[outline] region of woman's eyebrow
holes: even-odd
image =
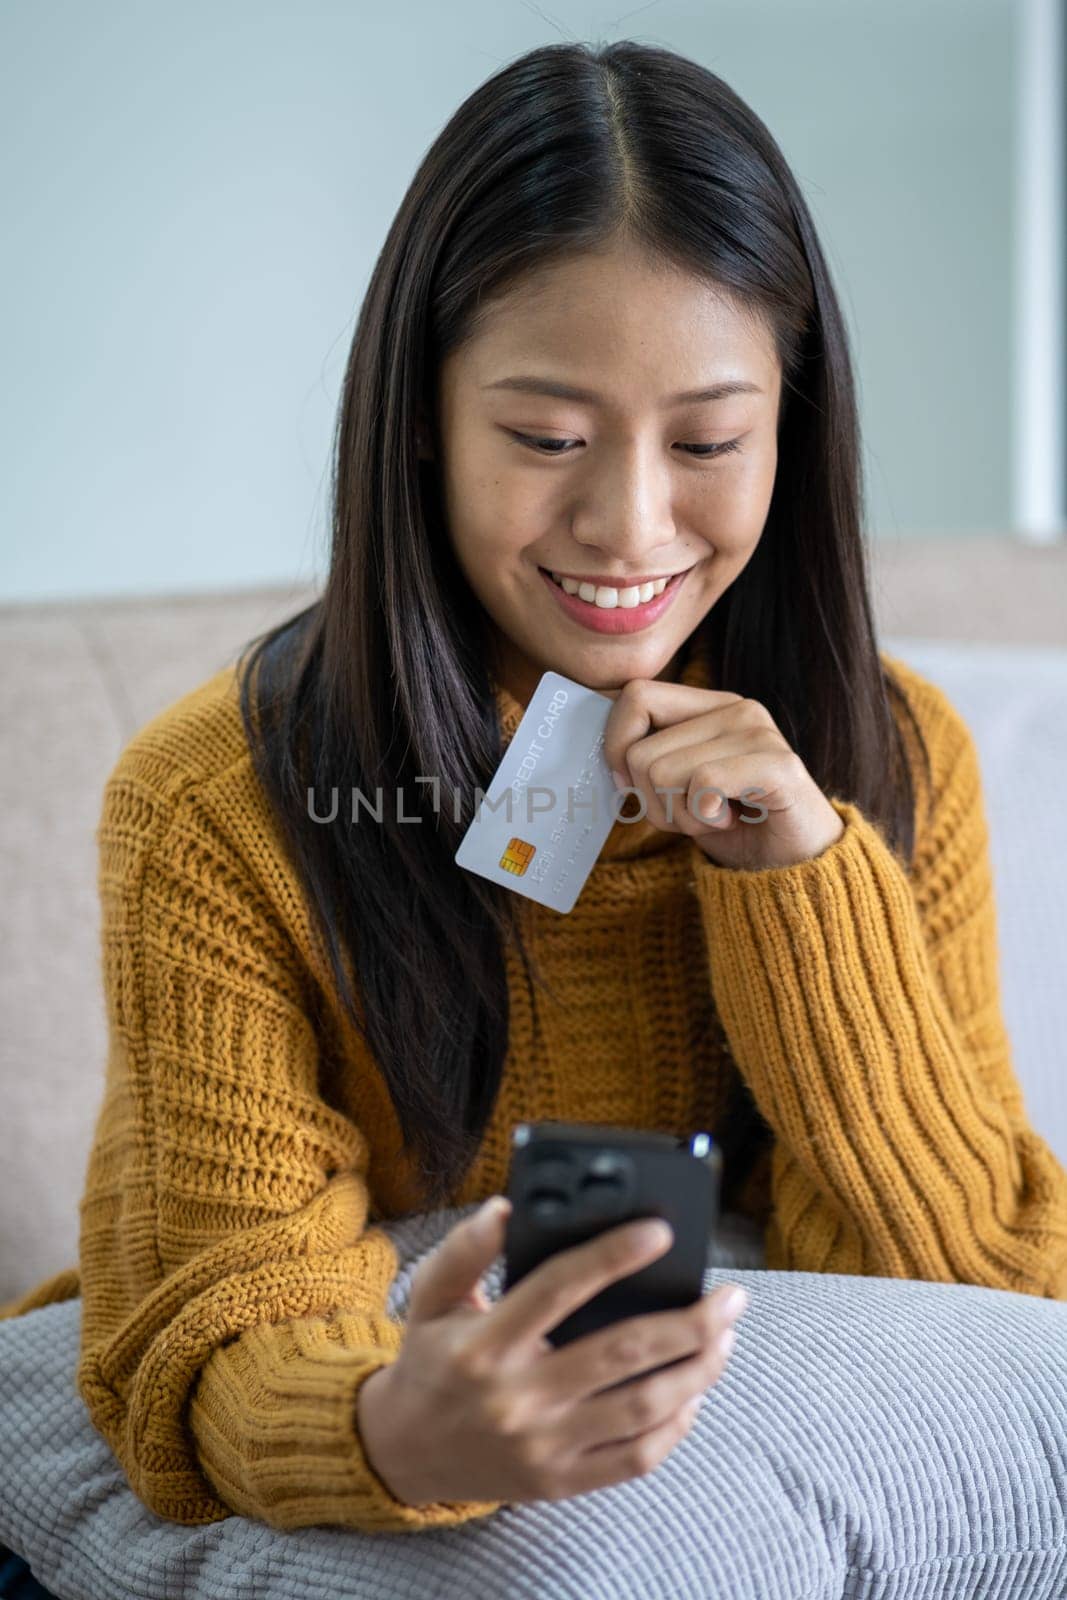
[[[505,378],[480,386],[484,389],[504,389],[571,400],[594,405],[604,403],[603,398],[592,391],[547,378],[533,375],[519,375]],[[669,396],[661,402],[661,406],[666,407],[687,402],[713,401],[739,393],[762,393],[756,384],[740,380],[727,380],[705,387]]]

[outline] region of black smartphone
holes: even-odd
[[[687,1138],[609,1125],[544,1121],[514,1125],[507,1192],[512,1203],[505,1234],[505,1292],[551,1255],[595,1237],[605,1230],[645,1218],[664,1218],[675,1235],[670,1248],[646,1266],[604,1287],[545,1335],[557,1347],[614,1322],[640,1314],[689,1305],[702,1297],[704,1275],[718,1219],[722,1156],[710,1134],[699,1132]]]

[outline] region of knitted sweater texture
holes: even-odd
[[[192,1525],[243,1513],[282,1530],[323,1523],[369,1531],[418,1531],[491,1514],[501,1502],[446,1502],[415,1508],[396,1500],[363,1455],[355,1408],[361,1382],[399,1353],[404,1325],[384,1310],[398,1258],[378,1223],[420,1207],[381,1072],[344,1016],[314,949],[303,893],[250,761],[231,666],[171,706],[128,742],[106,784],[97,838],[109,1055],[81,1208],[80,1263],[0,1311],[5,1317],[81,1293],[80,1395],[141,1499],[161,1517]],[[742,1074],[775,1137],[735,1207],[764,1223],[767,1267],[972,1284],[1067,1299],[1067,1174],[1027,1120],[999,1007],[996,928],[985,812],[975,742],[945,694],[901,662],[882,655],[907,693],[928,742],[934,783],[928,793],[916,763],[918,850],[908,869],[858,807],[830,796],[845,832],[818,857],[792,866],[748,871],[719,868],[688,838],[620,818],[570,915],[521,901],[524,933],[549,984],[535,1029],[520,961],[507,947],[511,1034],[501,1093],[457,1206],[505,1190],[513,1124],[543,1118],[618,1124],[682,1135],[719,1126],[734,1075]],[[503,739],[513,736],[523,708],[496,685]],[[697,658],[685,681],[707,682]]]

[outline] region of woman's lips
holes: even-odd
[[[582,601],[577,595],[568,595],[543,568],[538,568],[540,575],[565,613],[587,629],[606,634],[627,634],[642,630],[654,624],[669,608],[691,569],[687,569],[670,580],[661,593],[645,603],[631,608],[602,608],[591,602]]]

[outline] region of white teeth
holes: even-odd
[[[570,595],[576,594],[583,600],[604,609],[618,608],[630,608],[646,603],[654,596],[660,594],[670,580],[665,578],[646,583],[639,586],[630,586],[618,589],[611,586],[580,583],[575,579],[551,572],[552,579]]]

